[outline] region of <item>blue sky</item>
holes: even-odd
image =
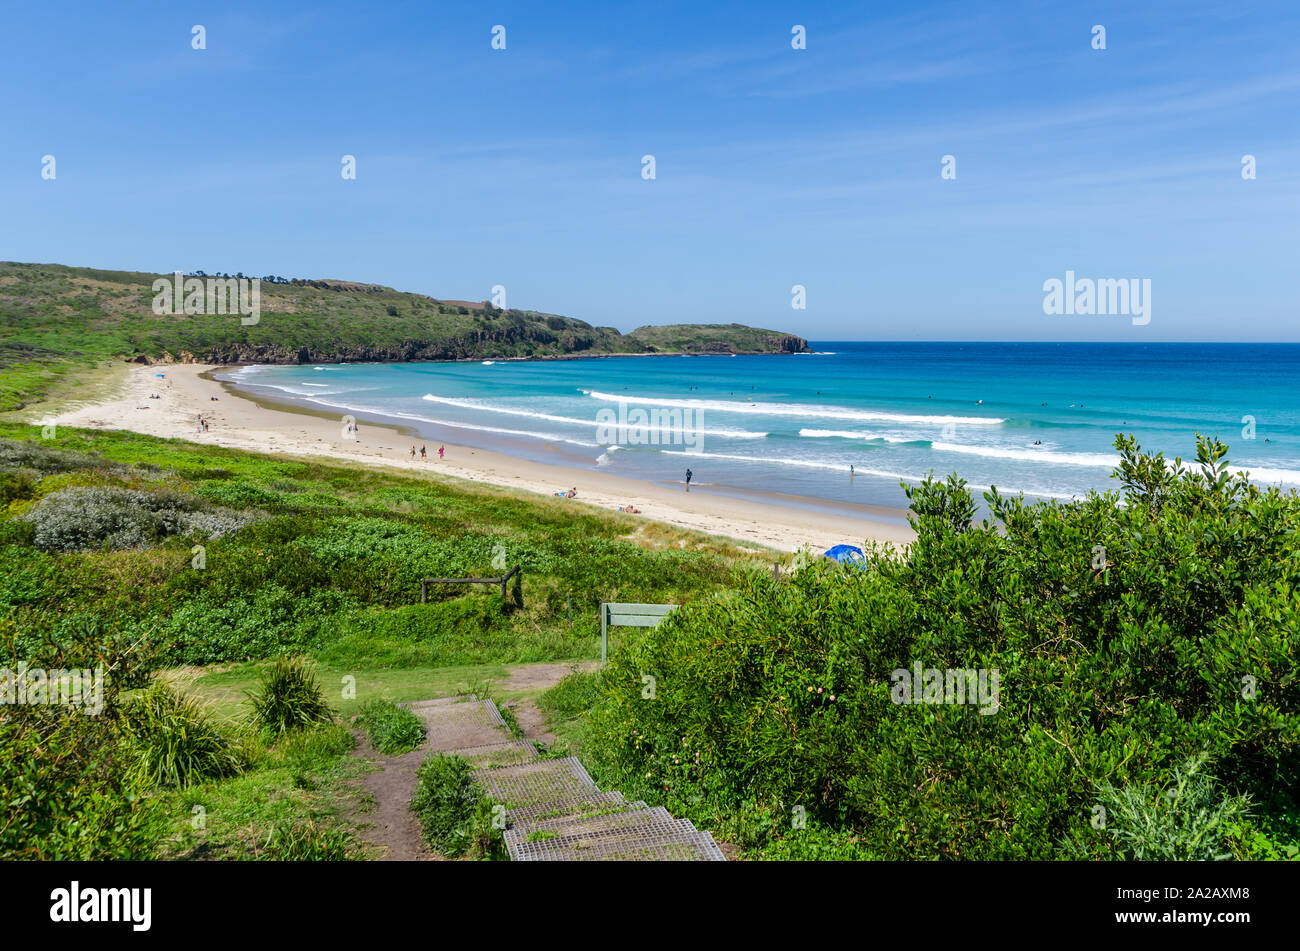
[[[165,272],[180,268],[370,281],[444,298],[484,299],[500,283],[510,306],[552,311],[627,330],[644,323],[736,321],[791,330],[813,339],[1300,340],[1300,7],[1293,3],[709,3],[209,3],[10,5],[1,37],[0,259]],[[1151,319],[1044,316],[1042,282],[1070,270],[1082,277],[1151,279]],[[790,309],[792,285],[807,286],[807,310]],[[791,50],[792,25],[806,26],[807,50]],[[192,25],[207,28],[207,50],[191,50]],[[356,155],[356,181],[341,179],[342,155]],[[957,179],[940,179],[941,156],[955,156]],[[57,179],[41,179],[41,157],[55,155]],[[1091,49],[1093,25],[1106,26],[1106,51]],[[655,155],[657,179],[642,180],[642,155]],[[506,50],[491,49],[493,25],[506,26]],[[1257,179],[1242,180],[1244,154],[1256,156]]]

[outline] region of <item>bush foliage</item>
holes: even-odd
[[[504,844],[500,833],[492,827],[492,802],[485,796],[473,777],[473,769],[468,761],[456,755],[432,752],[417,771],[417,786],[410,807],[420,822],[424,837],[431,848],[442,855],[453,858],[498,859],[504,857]]]
[[[1300,642],[1300,500],[1228,475],[1223,445],[1198,440],[1197,466],[1172,465],[1119,437],[1121,493],[1094,494],[1073,503],[1036,503],[985,493],[992,520],[973,525],[974,501],[961,480],[927,481],[909,491],[917,540],[904,555],[872,550],[863,571],[815,562],[784,584],[755,573],[737,592],[689,606],[612,658],[590,719],[588,747],[605,782],[663,801],[724,828],[748,810],[766,807],[785,817],[800,807],[810,828],[852,835],[853,847],[881,858],[1042,859],[1056,856],[1067,839],[1071,855],[1269,854],[1275,830],[1295,829],[1290,792],[1300,784],[1300,687],[1293,679]],[[894,703],[892,671],[927,668],[999,670],[1000,706],[994,715],[970,705]],[[1184,848],[1165,820],[1147,819],[1129,790],[1164,789],[1182,782],[1187,759],[1212,765],[1223,791],[1197,786],[1191,812],[1213,817],[1214,836],[1199,839],[1205,848]],[[766,839],[797,838],[801,831],[787,817]],[[1093,828],[1094,807],[1108,802],[1111,827]],[[1254,818],[1241,816],[1248,798]]]
[[[138,548],[155,544],[168,536],[198,534],[208,538],[218,538],[249,524],[250,516],[223,509],[205,509],[194,499],[171,493],[157,493],[107,486],[73,486],[46,496],[21,517],[34,525],[33,545],[46,551],[69,552],[95,548],[117,549]]]

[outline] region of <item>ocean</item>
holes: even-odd
[[[690,467],[693,487],[750,497],[791,496],[901,508],[907,504],[900,483],[957,472],[977,490],[996,485],[1001,492],[1065,499],[1119,486],[1109,475],[1117,460],[1114,435],[1132,432],[1145,449],[1194,460],[1196,433],[1217,437],[1230,445],[1229,461],[1261,484],[1300,487],[1300,344],[895,343],[820,342],[806,355],[588,358],[571,360],[239,367],[217,375],[239,387],[373,422],[391,419],[416,429],[422,441],[480,447],[548,463],[589,468],[664,484],[679,484]]]

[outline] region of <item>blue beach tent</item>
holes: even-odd
[[[865,559],[863,551],[858,547],[842,544],[828,549],[824,554],[824,556],[842,564],[850,564],[860,568],[865,568]]]

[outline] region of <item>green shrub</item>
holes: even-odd
[[[1223,784],[1223,803],[1277,803],[1276,791],[1300,788],[1300,497],[1253,486],[1228,472],[1222,445],[1200,441],[1196,468],[1142,455],[1131,439],[1118,438],[1122,493],[1096,494],[1068,503],[1030,503],[985,493],[992,520],[970,524],[971,497],[962,481],[926,482],[911,493],[916,540],[904,553],[869,551],[864,571],[847,569],[822,560],[784,581],[754,572],[732,594],[697,600],[671,615],[657,628],[623,640],[602,676],[602,694],[587,717],[583,757],[603,786],[664,804],[712,828],[757,805],[783,815],[803,806],[810,825],[844,831],[866,853],[885,859],[1056,859],[1066,839],[1085,844],[1088,858],[1177,850],[1183,816],[1148,816],[1130,799],[1119,825],[1133,841],[1099,835],[1090,827],[1099,790],[1165,788],[1181,763],[1204,752],[1212,759]],[[893,671],[922,667],[1000,672],[999,705],[895,703]],[[1195,802],[1216,829],[1231,829],[1236,851],[1284,855],[1296,825],[1262,816],[1239,816],[1237,808]],[[1214,840],[1217,855],[1229,847],[1227,832]]]
[[[236,509],[253,508],[270,508],[283,504],[284,498],[278,493],[264,489],[254,484],[244,481],[206,480],[197,487],[196,493],[206,499],[221,505]]]
[[[122,718],[132,762],[131,769],[143,785],[153,787],[184,787],[200,781],[235,775],[245,767],[246,761],[239,748],[216,727],[197,701],[179,694],[166,685],[159,682],[143,693],[130,699],[123,705]]]
[[[504,857],[504,844],[501,834],[492,827],[493,805],[474,780],[472,767],[467,761],[455,755],[432,752],[417,772],[417,786],[410,806],[420,822],[425,840],[434,851],[452,858],[467,856],[472,858],[497,859]]]
[[[304,652],[327,637],[334,636],[340,621],[337,614],[351,610],[356,604],[345,594],[325,588],[303,596],[271,581],[245,591],[236,582],[228,585],[210,582],[215,590],[219,585],[221,590],[183,601],[160,626],[158,635],[164,660],[174,664],[206,664],[257,659]],[[209,552],[209,570],[219,579],[222,566],[215,552]]]
[[[172,493],[153,493],[108,486],[74,486],[56,492],[42,499],[20,517],[36,526],[32,543],[46,551],[69,552],[97,548],[120,549],[150,546],[171,535],[198,533],[209,538],[217,538],[235,531],[249,523],[251,517],[227,510],[204,510],[196,500]]]
[[[315,669],[304,657],[278,659],[260,672],[258,687],[246,695],[252,707],[251,720],[256,727],[274,734],[279,734],[301,727],[334,722],[334,712],[327,703],[315,675]]]
[[[39,704],[5,704],[0,711],[0,860],[82,861],[151,859],[156,855],[156,844],[163,820],[157,801],[146,795],[131,767],[132,760],[120,726],[118,693],[122,683],[142,676],[149,663],[139,642],[127,643],[100,622],[69,626],[62,640],[46,645],[39,656],[20,649],[14,620],[0,617],[0,666],[16,669],[13,658],[26,656],[32,663],[50,669],[85,669],[123,672],[120,677],[107,676],[103,683],[104,710],[98,715],[62,706]]]
[[[426,730],[423,720],[408,709],[398,706],[390,700],[371,700],[363,705],[355,721],[365,729],[374,748],[385,755],[396,755],[414,750],[424,742]]]
[[[783,836],[768,841],[758,858],[771,861],[871,861],[877,857],[864,846],[858,834],[852,831],[837,831],[809,824],[806,828],[788,831]]]

